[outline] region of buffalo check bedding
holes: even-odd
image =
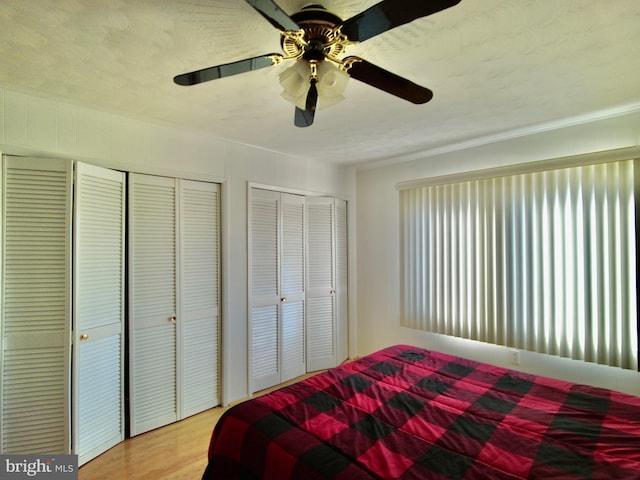
[[[617,392],[518,372],[445,354],[399,344],[268,394],[234,406],[225,413],[215,427],[209,449],[209,462],[203,478],[219,480],[234,479],[341,479],[348,480],[371,479],[640,479],[640,398]]]

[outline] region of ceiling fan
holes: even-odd
[[[294,122],[297,127],[307,127],[313,123],[318,97],[340,99],[349,77],[416,104],[422,104],[431,100],[434,92],[355,56],[342,57],[348,46],[368,39],[419,18],[427,16],[458,4],[462,0],[385,0],[344,21],[319,5],[310,5],[289,17],[273,0],[244,0],[280,32],[283,54],[273,53],[181,74],[174,77],[174,82],[179,85],[188,86],[280,64],[286,60],[296,60],[296,65],[280,74],[280,81],[285,89],[283,95],[296,103]]]

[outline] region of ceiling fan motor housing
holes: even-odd
[[[299,25],[304,32],[302,41],[294,36],[283,34],[281,38],[281,44],[286,56],[294,57],[299,56],[308,61],[321,62],[327,56],[331,58],[339,58],[345,51],[347,42],[339,38],[335,28],[342,23],[342,19],[330,12],[320,5],[314,4],[305,7],[300,11],[290,16]]]
[[[311,21],[316,22],[321,21],[329,23],[334,26],[342,23],[342,19],[325,9],[322,5],[316,4],[312,4],[304,7],[298,12],[290,16],[292,20],[294,20],[297,24],[302,26],[300,22]]]

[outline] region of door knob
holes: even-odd
[[[169,322],[171,323],[175,323],[176,321],[176,316],[174,316],[176,315],[172,316],[169,318]]]
[[[84,341],[87,340],[88,340],[89,336],[88,334],[83,334],[80,336],[80,340]]]

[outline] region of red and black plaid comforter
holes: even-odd
[[[210,461],[203,479],[296,479],[307,480],[330,478],[349,480],[368,479],[584,479],[640,479],[640,398],[612,391],[521,373],[444,354],[407,346],[394,346],[267,395],[238,405],[226,412],[215,428],[209,451]]]

